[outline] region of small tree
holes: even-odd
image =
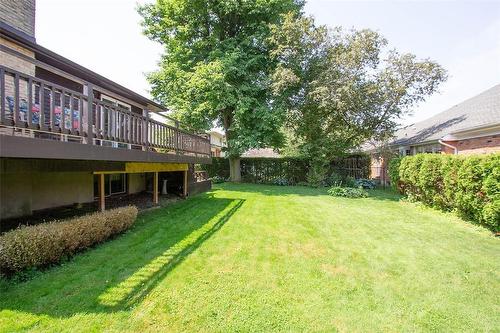
[[[429,60],[417,60],[415,56],[410,54],[400,54],[394,50],[383,52],[388,43],[379,33],[369,30],[343,32],[340,28],[329,30],[323,26],[316,27],[312,18],[301,17],[290,13],[285,16],[282,24],[273,26],[269,43],[273,46],[272,57],[279,63],[274,73],[272,86],[276,103],[287,109],[287,126],[293,129],[297,139],[302,142],[301,147],[303,154],[310,159],[312,166],[309,176],[311,182],[320,182],[325,175],[327,162],[334,156],[339,156],[369,139],[383,140],[388,138],[397,126],[396,120],[409,113],[413,106],[435,92],[440,83],[446,79],[446,72],[440,65]],[[383,54],[387,55],[381,60]]]
[[[161,43],[165,48],[159,70],[149,75],[148,79],[152,86],[152,94],[156,99],[172,108],[179,119],[200,130],[206,130],[216,125],[224,129],[228,144],[227,152],[230,162],[231,178],[234,182],[240,180],[239,156],[248,149],[269,146],[279,146],[283,139],[280,129],[284,119],[283,112],[273,102],[269,87],[269,76],[274,70],[276,62],[271,59],[269,49],[266,43],[270,30],[270,24],[278,24],[283,14],[290,11],[297,12],[302,8],[302,0],[257,0],[253,1],[227,0],[202,1],[198,0],[157,0],[156,3],[140,7],[139,11],[143,18],[144,33],[150,38]]]

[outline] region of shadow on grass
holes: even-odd
[[[8,285],[6,289],[0,291],[0,309],[56,317],[68,317],[80,313],[92,313],[124,311],[137,304],[149,294],[165,277],[173,269],[223,226],[241,206],[245,200],[235,199],[214,198],[211,194],[202,194],[169,207],[143,213],[139,217],[137,224],[132,230],[118,238],[77,256],[69,263],[39,274],[29,281],[22,283]]]
[[[217,191],[219,188],[228,191],[258,194],[269,196],[323,196],[327,195],[328,187],[322,187],[316,188],[304,186],[284,186],[263,184],[245,183],[227,183],[215,185],[213,191]],[[390,188],[376,188],[378,189],[368,190],[369,198],[376,200],[387,201],[392,201],[397,202],[403,197]]]
[[[225,182],[225,183],[214,185],[213,191],[217,191],[218,187],[226,191],[230,191],[248,193],[272,196],[316,196],[327,195],[327,188],[325,187],[314,188],[312,187],[295,185],[291,186],[283,186],[266,184],[244,183],[237,183]]]

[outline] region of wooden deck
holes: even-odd
[[[82,91],[76,91],[49,81],[19,72],[1,65],[0,67],[0,157],[42,158],[111,160],[149,162],[172,162],[205,163],[209,161],[210,153],[210,143],[208,138],[182,129],[182,124],[157,112],[153,112],[145,107],[140,108],[136,105],[127,107],[119,103],[112,104],[95,96],[104,96],[103,91],[88,82],[82,82]],[[118,100],[130,101],[126,96],[112,96]],[[68,80],[73,78],[68,74]]]

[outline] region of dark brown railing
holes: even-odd
[[[69,141],[120,148],[139,149],[164,153],[177,153],[199,155],[205,157],[210,157],[210,143],[207,138],[190,133],[176,126],[172,126],[150,117],[151,112],[144,110],[142,115],[129,109],[94,98],[94,87],[88,83],[84,84],[84,94],[42,79],[0,66],[0,118],[1,134],[25,135],[39,138]],[[156,118],[163,119],[159,114]]]

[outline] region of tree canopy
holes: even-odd
[[[387,50],[387,40],[378,33],[370,30],[353,30],[345,32],[340,28],[331,30],[323,26],[316,26],[313,19],[290,13],[278,24],[273,25],[269,42],[272,48],[272,57],[278,64],[272,76],[272,88],[274,95],[274,102],[286,109],[287,119],[286,126],[292,129],[304,155],[310,158],[313,165],[310,181],[317,182],[324,176],[326,164],[332,157],[341,155],[369,139],[383,140],[391,136],[397,126],[396,121],[410,112],[414,106],[436,91],[440,83],[446,79],[446,71],[438,64],[428,59],[419,60],[413,54],[401,54],[394,50]]]
[[[207,130],[215,126],[223,127],[227,138],[229,157],[237,162],[240,154],[248,149],[279,145],[284,140],[280,130],[284,119],[283,110],[274,105],[270,88],[270,74],[274,71],[276,63],[270,56],[270,50],[267,43],[271,24],[279,24],[285,13],[291,12],[298,13],[302,7],[302,0],[158,0],[154,3],[139,7],[143,20],[144,33],[151,39],[159,42],[165,47],[159,69],[147,76],[152,86],[152,95],[159,101],[173,109],[177,118],[200,130]],[[232,179],[238,180],[240,170],[235,170]],[[239,168],[237,163],[231,167]]]

